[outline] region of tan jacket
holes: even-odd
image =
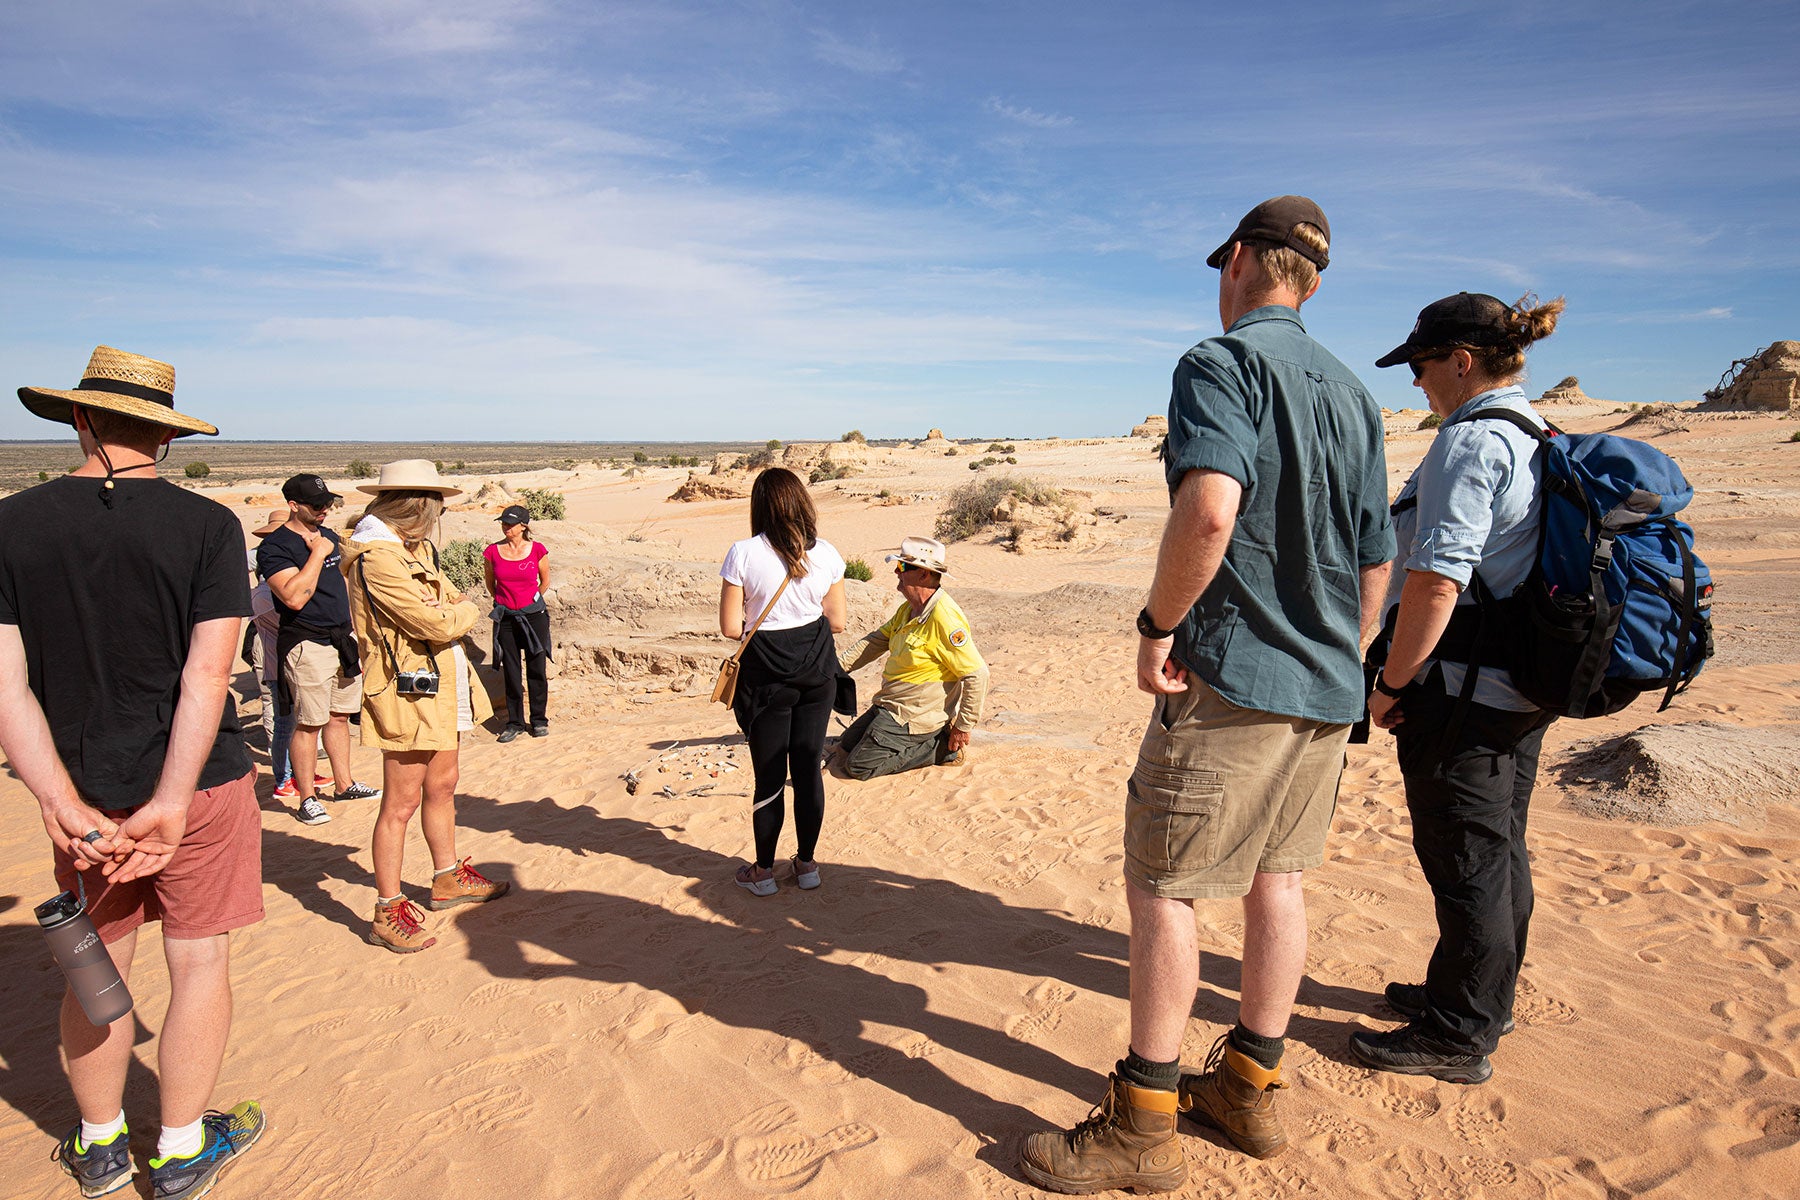
[[[383,750],[444,750],[458,747],[455,643],[473,628],[480,615],[476,603],[464,599],[436,567],[432,543],[423,542],[410,550],[397,540],[348,540],[343,543],[342,562],[363,671],[362,743]],[[400,695],[395,688],[384,636],[400,671],[429,669],[434,650],[441,682],[436,696]],[[477,725],[492,714],[492,706],[471,665],[468,670],[470,705]],[[435,608],[423,601],[427,593],[438,598]],[[370,606],[371,595],[380,615]]]

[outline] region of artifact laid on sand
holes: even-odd
[[[1800,341],[1782,339],[1746,358],[1735,360],[1716,386],[1705,393],[1705,400],[1708,408],[1750,408],[1794,412],[1800,412]]]

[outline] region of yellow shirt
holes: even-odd
[[[968,618],[947,592],[940,587],[917,619],[910,616],[910,607],[904,600],[886,624],[868,635],[844,665],[847,672],[855,670],[886,652],[882,686],[871,703],[886,710],[912,734],[935,733],[949,723],[964,731],[973,729],[982,717],[989,671],[974,643]]]

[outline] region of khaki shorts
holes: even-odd
[[[337,650],[329,644],[302,641],[288,649],[285,661],[286,685],[293,700],[296,726],[316,728],[326,725],[331,715],[348,715],[360,711],[362,693],[360,677],[346,679],[339,675],[340,664]]]
[[[1349,727],[1271,714],[1232,705],[1189,672],[1187,692],[1158,697],[1128,789],[1125,826],[1126,875],[1156,897],[1188,899],[1239,897],[1249,892],[1255,874],[1297,872],[1320,864],[1334,811]]]
[[[262,833],[260,812],[254,791],[254,770],[235,780],[194,793],[181,843],[168,864],[159,873],[122,884],[110,884],[96,867],[82,873],[91,917],[103,942],[112,943],[148,921],[161,920],[165,939],[202,939],[259,922],[264,917],[261,862]],[[76,871],[69,857],[59,850],[55,854],[56,882],[68,891],[76,891]],[[122,825],[128,811],[112,809],[107,815]]]

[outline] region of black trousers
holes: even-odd
[[[1519,713],[1470,704],[1459,729],[1450,729],[1457,700],[1446,693],[1436,670],[1422,683],[1408,688],[1400,703],[1403,719],[1395,732],[1417,857],[1434,896],[1439,936],[1427,969],[1428,1019],[1440,1040],[1461,1053],[1488,1054],[1496,1047],[1502,1024],[1511,1014],[1534,901],[1526,836],[1527,816],[1549,714],[1539,711]]]
[[[524,700],[520,664],[523,657],[525,681],[529,684],[531,723],[547,722],[547,668],[550,631],[548,611],[526,615],[544,652],[534,655],[527,653],[524,640],[513,619],[501,620],[496,632],[500,655],[509,725],[525,727]]]
[[[836,688],[834,678],[806,685],[764,684],[748,726],[744,728],[754,773],[753,828],[758,866],[772,868],[784,819],[783,792],[791,779],[798,857],[812,862],[822,826],[825,796],[820,765]]]

